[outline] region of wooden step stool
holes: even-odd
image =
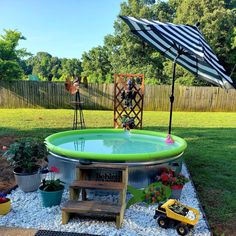
[[[116,227],[120,228],[123,221],[124,213],[126,206],[126,195],[128,179],[128,168],[126,165],[108,164],[93,164],[89,165],[78,165],[76,168],[76,180],[71,184],[69,188],[70,196],[70,200],[65,203],[62,208],[62,224],[68,223],[71,213],[83,214],[87,216],[92,214],[93,215],[103,215],[115,217],[116,221]],[[86,189],[101,190],[106,190],[115,192],[119,192],[119,202],[116,204],[87,200]],[[79,200],[80,191],[82,195],[82,200]],[[101,174],[99,174],[99,170]]]

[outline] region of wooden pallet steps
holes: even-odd
[[[128,179],[128,166],[124,165],[110,164],[92,164],[88,165],[78,165],[76,169],[76,179],[69,187],[70,196],[70,200],[65,203],[62,207],[62,224],[67,224],[69,220],[71,213],[83,214],[87,216],[94,215],[102,215],[111,216],[116,219],[116,227],[119,228],[121,227],[123,221],[124,213],[126,206],[126,195]],[[87,194],[86,190],[92,190],[90,189],[97,190],[118,192],[119,196],[118,203],[114,204],[110,203],[87,200]],[[112,181],[114,177],[117,173],[120,178],[116,178],[116,181]],[[79,200],[80,192],[82,196],[82,200]],[[107,179],[107,175],[111,177],[111,180]],[[101,170],[101,174],[96,174]],[[98,181],[96,177],[100,179]]]

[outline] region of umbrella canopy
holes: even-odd
[[[170,97],[171,104],[170,113],[169,134],[171,131],[172,107],[174,99],[174,91],[175,71],[176,63],[180,65],[195,75],[198,79],[202,79],[220,87],[227,89],[236,88],[236,84],[232,81],[230,77],[225,74],[225,70],[214,53],[205,40],[203,36],[197,27],[198,26],[184,25],[178,25],[170,23],[163,23],[158,21],[143,19],[139,19],[134,17],[124,16],[120,16],[128,25],[133,33],[153,47],[162,54],[174,62],[172,90],[172,94]]]
[[[132,32],[171,60],[176,60],[176,63],[182,66],[192,73],[198,78],[203,79],[213,84],[227,89],[236,88],[236,86],[233,82],[230,77],[225,74],[225,69],[219,63],[218,59],[206,42],[203,36],[196,26],[186,25],[178,25],[170,23],[164,23],[157,21],[124,16],[120,16],[129,26]]]

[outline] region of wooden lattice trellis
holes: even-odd
[[[144,88],[144,75],[142,74],[115,74],[114,77],[114,126],[115,128],[122,127],[122,117],[125,115],[130,118],[134,118],[135,124],[135,128],[138,128],[142,129],[143,110]],[[132,100],[132,106],[127,106],[126,99],[122,94],[127,93],[127,92],[129,88],[128,81],[132,80],[133,84],[132,85],[132,91],[135,95],[133,99]]]

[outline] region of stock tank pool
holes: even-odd
[[[85,130],[75,130],[56,133],[47,137],[45,141],[49,151],[49,166],[56,166],[61,169],[60,177],[62,180],[69,184],[75,179],[75,167],[77,164],[102,163],[114,163],[129,166],[129,184],[130,184],[136,187],[144,187],[148,184],[153,181],[161,166],[167,166],[175,168],[181,168],[181,157],[187,145],[184,139],[173,135],[171,136],[174,141],[173,145],[165,142],[167,134],[159,132],[140,130],[125,131],[120,129],[87,129]]]

